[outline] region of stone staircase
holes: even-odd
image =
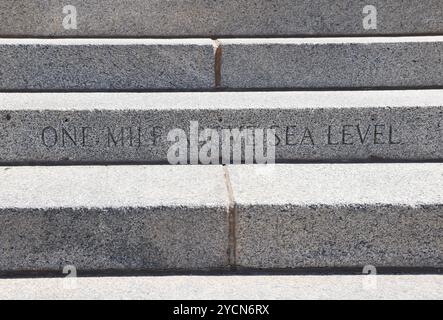
[[[141,272],[158,273],[301,272],[306,273],[330,270],[337,272],[388,271],[440,272],[443,265],[443,10],[440,0],[343,0],[335,1],[305,0],[214,0],[103,0],[79,1],[0,0],[0,276],[28,274],[40,275],[75,270],[79,275]],[[235,148],[236,132],[241,134],[239,154]],[[264,132],[267,140],[256,140]]]

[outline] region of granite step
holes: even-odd
[[[250,89],[298,89],[419,88],[443,88],[443,36],[426,37],[313,38],[257,39],[89,39],[0,39],[0,91],[189,91],[209,91],[219,89],[241,90]]]
[[[370,276],[366,275],[265,275],[210,275],[150,276],[108,277],[50,278],[0,279],[0,300],[164,300],[198,300],[207,300],[209,297],[214,300],[320,300],[359,300],[363,299],[372,300],[440,300],[443,293],[443,275],[428,274],[420,275],[412,274]]]
[[[411,268],[436,270],[443,267],[442,235],[443,221],[443,164],[321,164],[210,166],[108,166],[0,167],[0,275],[27,273],[40,274],[74,269],[77,274],[88,273],[104,274],[108,272],[205,272],[241,270],[300,270],[354,268],[361,270],[366,266],[397,271]]]
[[[218,39],[221,52],[221,79],[218,87],[233,89],[312,89],[375,88],[443,88],[443,36],[430,36],[428,37],[387,37],[329,38],[243,39]]]
[[[248,146],[254,147],[252,163],[275,162],[304,162],[443,161],[443,90],[397,90],[393,91],[229,92],[147,93],[0,93],[0,165],[51,164],[226,164],[244,162]],[[210,147],[215,157],[204,158],[203,144],[211,140],[202,136],[205,129],[213,129],[220,144],[219,149]],[[233,139],[230,147],[224,147],[226,131],[240,142],[240,157],[232,151]],[[267,150],[275,146],[275,158],[262,159],[259,146]],[[185,157],[177,159],[171,155],[177,141],[182,143],[181,150]],[[262,130],[263,141],[259,140],[260,134],[240,136],[253,130]],[[191,152],[199,156],[191,158]],[[227,150],[227,158],[223,152]]]
[[[398,0],[337,0],[327,2],[323,0],[281,0],[277,1],[259,0],[220,0],[216,1],[198,0],[119,0],[72,0],[68,1],[56,0],[41,1],[37,0],[0,0],[0,36],[55,37],[131,37],[248,36],[266,36],[357,35],[414,34],[443,34],[443,9],[440,0],[411,0],[399,2]]]
[[[230,166],[229,173],[235,207],[235,261],[238,268],[270,269],[373,266],[377,268],[388,267],[420,267],[442,268],[443,261],[443,163],[433,164],[311,164],[279,165],[265,169],[252,166]]]
[[[224,181],[223,171],[220,167],[187,166],[114,166],[78,167],[60,166],[56,167],[40,167],[0,168],[0,272],[18,272],[62,270],[66,266],[73,266],[79,270],[103,271],[121,270],[200,270],[225,268],[228,263],[226,252],[228,248],[227,191]]]
[[[6,39],[0,39],[0,91],[145,91],[168,90],[207,90],[214,88],[214,42],[209,39],[27,39]]]

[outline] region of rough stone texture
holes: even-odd
[[[348,267],[361,268],[366,265],[384,267],[443,268],[443,194],[443,164],[327,164],[294,165],[230,166],[224,170],[219,166],[118,166],[0,167],[0,276],[24,272],[60,272],[67,265],[76,266],[78,274],[140,271],[165,272],[221,271],[233,265],[246,269],[335,268]]]
[[[333,164],[301,165],[276,165],[261,171],[255,166],[229,166],[229,172],[236,209],[236,262],[239,267],[250,268],[340,267],[362,267],[369,264],[378,267],[425,267],[442,268],[443,261],[443,164]]]
[[[358,88],[435,87],[443,87],[443,36],[433,37],[397,37],[375,38],[340,38],[262,39],[221,39],[222,56],[221,75],[221,88],[298,88],[302,89],[311,88]]]
[[[443,10],[440,0],[410,0],[406,1],[390,0],[337,0],[333,1],[315,0],[219,0],[215,1],[201,0],[87,0],[72,0],[68,2],[59,0],[40,1],[36,0],[0,0],[0,28],[2,36],[138,36],[142,37],[161,36],[229,36],[322,35],[333,35],[414,34],[438,34],[443,32]],[[64,16],[62,9],[67,4],[76,6],[78,14],[78,30],[65,30],[62,23]],[[363,29],[363,8],[367,5],[374,5],[377,9],[377,30],[367,30]]]
[[[443,90],[401,91],[299,92],[202,93],[0,93],[0,164],[75,163],[167,163],[167,151],[174,144],[166,139],[170,129],[179,128],[189,132],[190,121],[198,121],[201,129],[206,128],[228,129],[233,128],[274,128],[276,132],[276,158],[277,162],[310,161],[372,161],[377,160],[404,161],[443,160],[443,136],[442,132],[443,114]]]
[[[206,167],[138,166],[80,167],[0,167],[0,272],[23,271],[61,271],[65,265],[74,265],[79,272],[91,270],[101,271],[112,270],[203,270],[224,268],[227,264],[226,252],[228,235],[226,189],[223,178],[223,170],[218,166]]]
[[[9,91],[30,90],[37,91],[72,90],[92,91],[119,90],[166,90],[209,89],[213,87],[214,81],[214,52],[212,40],[206,39],[162,40],[144,39],[1,39],[0,44],[0,90]]]

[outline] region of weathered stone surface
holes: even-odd
[[[357,88],[436,87],[443,87],[443,36],[433,37],[397,37],[375,38],[314,38],[270,39],[221,39],[222,56],[221,73],[221,88],[297,88],[301,89],[314,88]]]
[[[219,269],[227,266],[228,227],[227,220],[227,198],[222,169],[218,166],[143,166],[75,167],[0,167],[0,272],[23,271],[61,271],[67,265],[74,265],[78,271],[135,270],[198,270]]]
[[[210,39],[155,40],[150,39],[0,39],[0,90],[13,91],[46,91],[69,90],[96,91],[131,90],[168,90],[209,89],[213,87],[214,81],[214,53],[213,44]]]
[[[68,2],[60,0],[41,1],[37,0],[0,0],[0,31],[2,36],[136,36],[142,37],[159,36],[269,36],[316,35],[335,35],[410,34],[438,34],[443,32],[443,10],[440,0],[410,0],[406,1],[390,0],[337,0],[333,1],[315,0],[281,0],[277,1],[259,0],[219,0],[215,1],[201,0],[87,0],[72,0]],[[75,6],[77,13],[77,29],[65,29],[63,21],[66,16],[63,12],[63,7],[69,4]],[[364,27],[363,20],[367,15],[362,10],[368,5],[373,5],[377,11],[376,26],[371,22],[371,28]]]
[[[222,129],[271,128],[276,130],[276,162],[311,161],[371,161],[378,160],[401,161],[443,160],[443,136],[442,132],[443,114],[443,91],[439,90],[406,91],[294,92],[202,93],[0,93],[0,164],[77,163],[167,163],[167,152],[174,143],[167,140],[168,131],[177,128],[182,129],[189,135],[190,121],[199,121],[200,132],[206,128]]]
[[[379,267],[426,267],[441,268],[443,264],[443,164],[299,164],[295,165],[279,165],[261,170],[254,166],[228,166],[236,209],[236,262],[239,267],[250,268],[344,267],[362,267],[368,265]]]

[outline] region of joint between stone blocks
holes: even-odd
[[[214,84],[215,88],[217,88],[221,87],[221,73],[222,53],[222,47],[220,41],[216,39],[213,39],[214,47]]]
[[[234,194],[230,177],[229,172],[228,166],[224,164],[223,168],[224,172],[224,181],[227,189],[228,201],[227,211],[228,223],[228,262],[231,269],[236,270],[236,241],[237,243],[236,234],[237,211],[236,204]]]

